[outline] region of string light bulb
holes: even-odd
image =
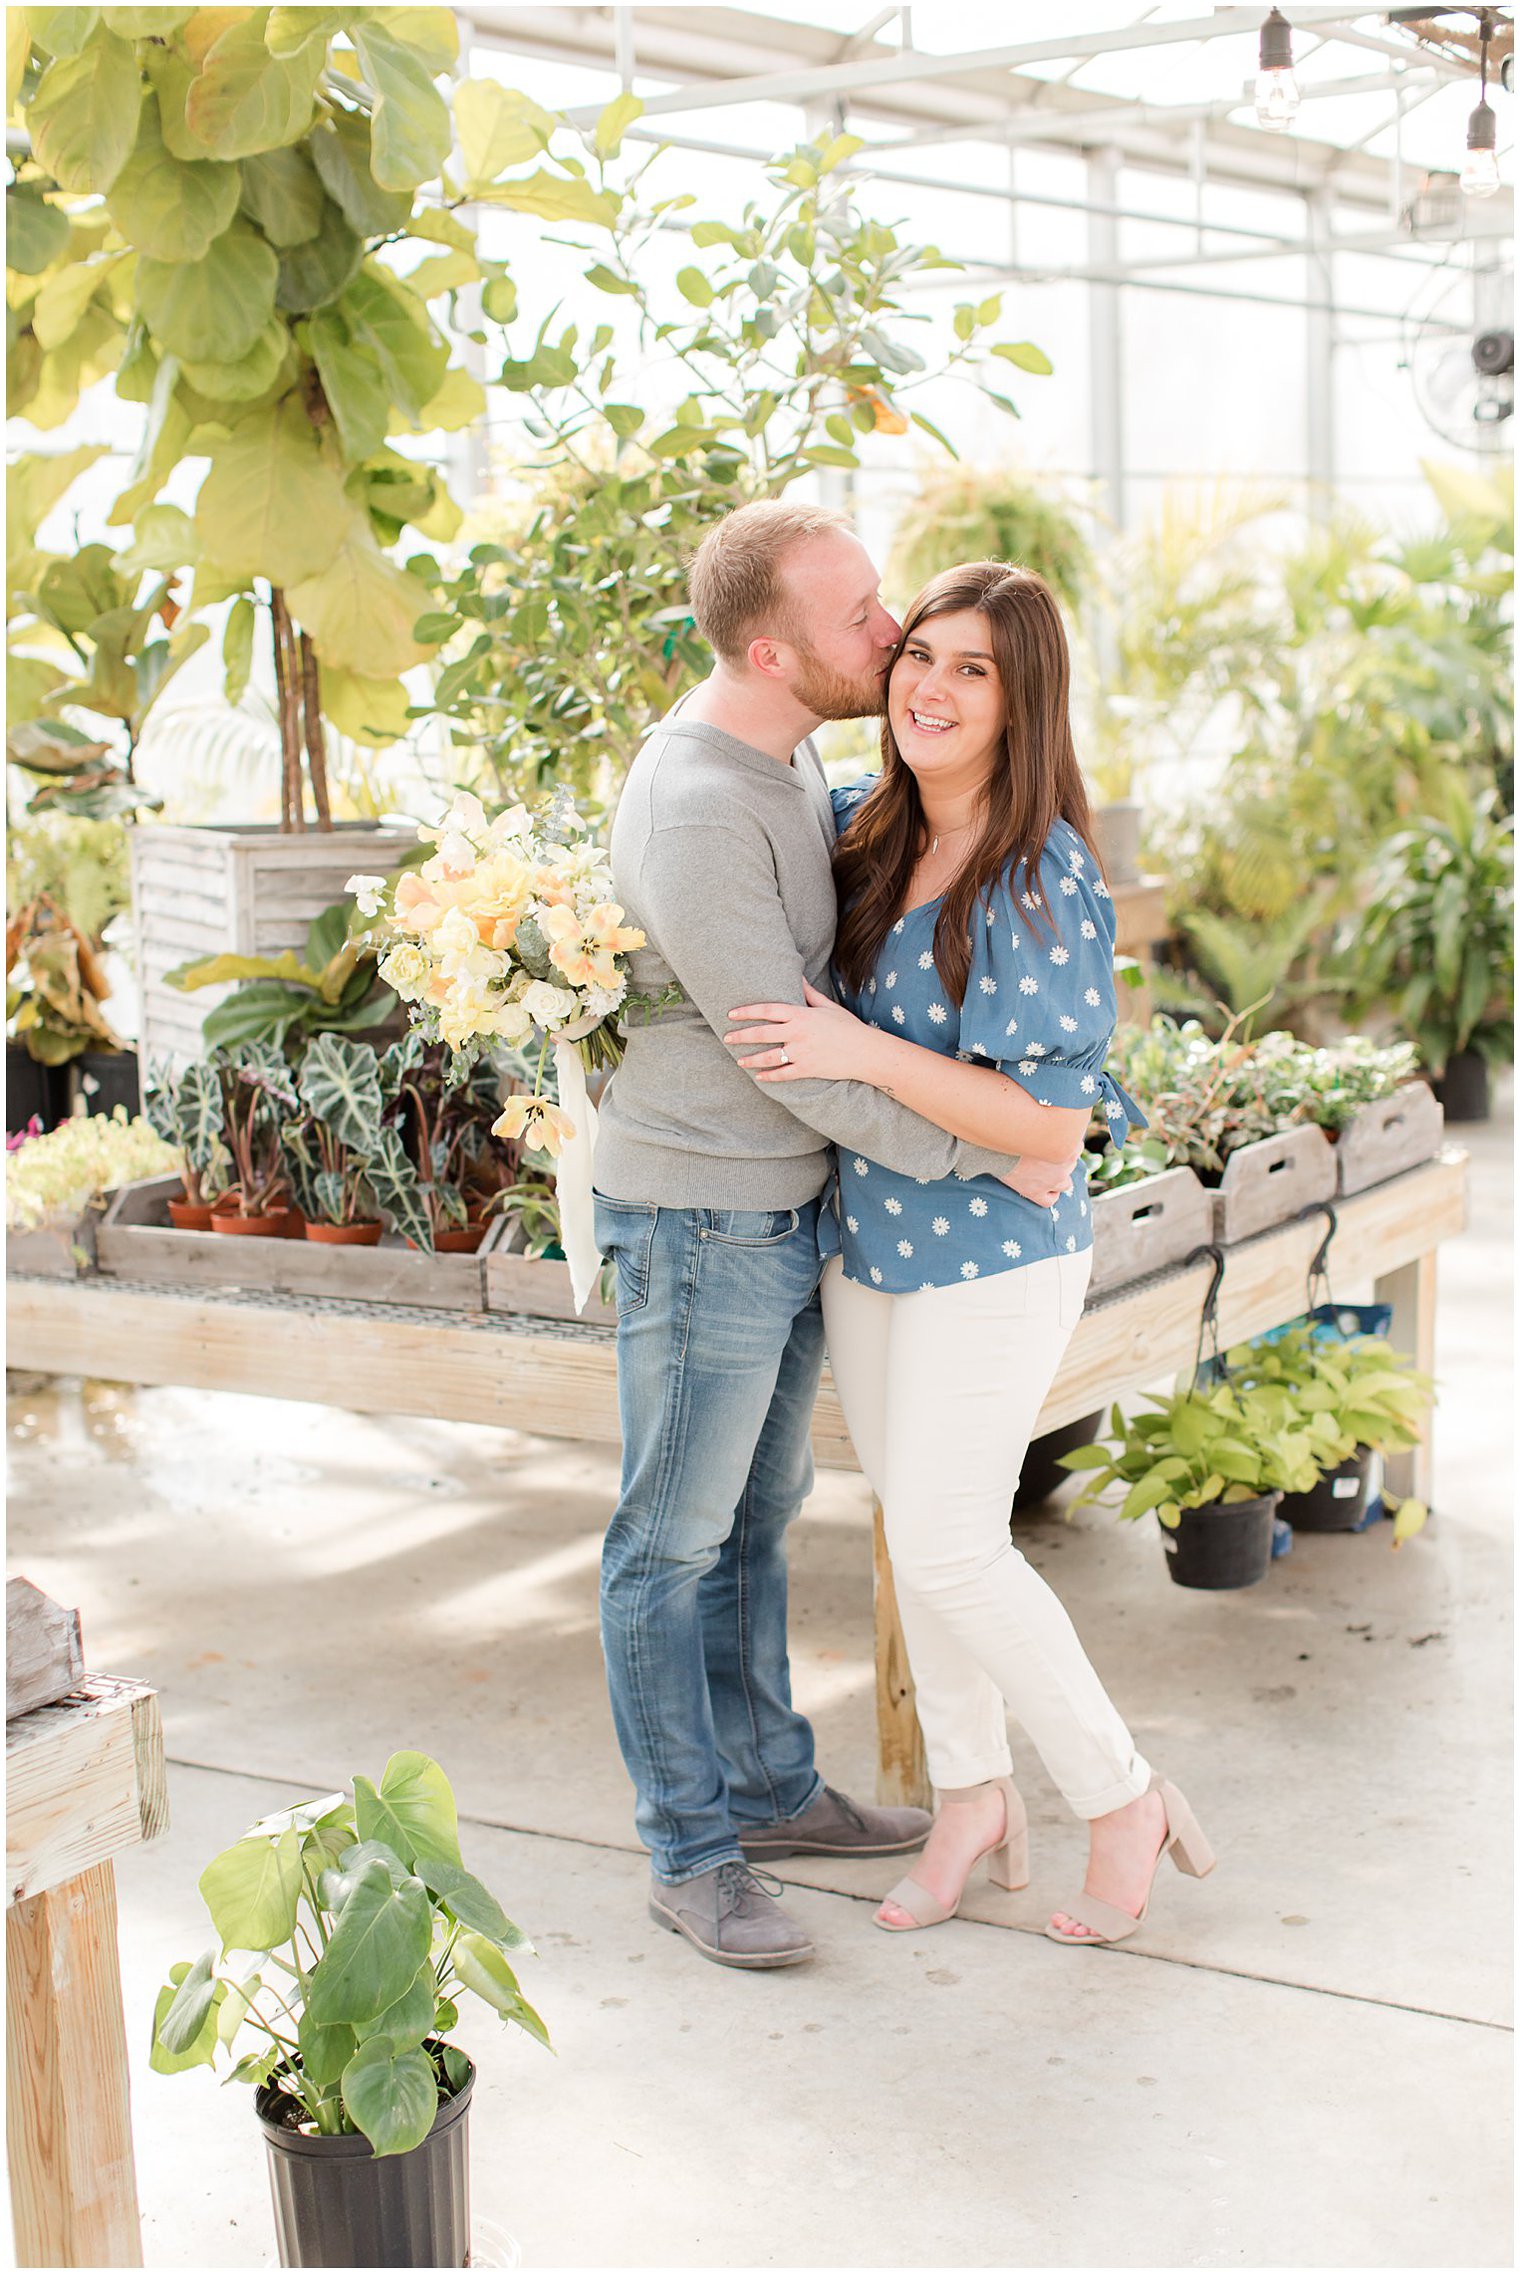
[[[1299,110],[1301,98],[1293,70],[1291,27],[1279,8],[1274,6],[1260,27],[1259,70],[1253,95],[1258,123],[1265,131],[1288,132]]]
[[[1487,99],[1488,50],[1493,26],[1493,19],[1486,10],[1480,20],[1480,101],[1469,117],[1466,140],[1466,157],[1460,179],[1462,192],[1469,198],[1482,199],[1496,194],[1500,186],[1496,146],[1496,116]]]

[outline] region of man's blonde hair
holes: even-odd
[[[689,564],[689,595],[698,630],[721,659],[742,664],[750,641],[763,634],[794,641],[801,636],[781,572],[786,555],[801,542],[833,531],[853,532],[849,517],[834,508],[763,499],[735,509],[706,534]]]

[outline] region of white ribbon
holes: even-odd
[[[575,1135],[564,1144],[558,1159],[555,1178],[560,1217],[560,1240],[570,1272],[575,1309],[578,1315],[597,1286],[603,1261],[594,1234],[593,1157],[598,1117],[587,1091],[584,1066],[573,1042],[557,1038],[553,1045],[560,1105],[574,1124]]]

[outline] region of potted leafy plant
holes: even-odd
[[[1447,818],[1424,817],[1388,842],[1379,887],[1355,948],[1364,970],[1363,992],[1372,1000],[1386,1000],[1433,1075],[1445,1110],[1452,1120],[1482,1120],[1488,1115],[1488,1068],[1513,1056],[1512,998],[1514,974],[1513,896],[1514,880],[1513,817],[1501,814],[1493,786],[1471,800],[1453,783],[1447,791]]]
[[[252,1044],[218,1053],[214,1063],[222,1098],[222,1138],[232,1164],[233,1182],[212,1207],[212,1230],[248,1236],[289,1236],[300,1227],[293,1220],[290,1186],[280,1131],[298,1103],[293,1078],[281,1052],[270,1044]]]
[[[222,1137],[224,1106],[221,1079],[214,1065],[197,1059],[177,1072],[167,1065],[154,1068],[145,1105],[146,1118],[159,1135],[177,1151],[183,1186],[183,1198],[166,1202],[171,1223],[177,1230],[210,1231],[213,1203],[227,1186],[229,1161]]]
[[[309,924],[302,955],[288,949],[274,957],[226,953],[187,961],[166,974],[166,984],[185,991],[231,984],[231,991],[216,1002],[202,1021],[202,1037],[208,1050],[270,1042],[295,1055],[310,1037],[322,1033],[352,1034],[373,1031],[398,1013],[395,993],[378,977],[378,944],[365,920],[347,899],[329,905]]]
[[[456,1075],[450,1072],[450,1053],[442,1043],[428,1043],[414,1028],[387,1051],[381,1064],[387,1098],[386,1121],[396,1131],[416,1174],[426,1218],[426,1233],[408,1225],[408,1236],[435,1253],[471,1253],[481,1245],[493,1209],[500,1210],[516,1182],[522,1148],[492,1136],[492,1124],[501,1113],[501,1080],[491,1059],[482,1057]]]
[[[394,1130],[382,1127],[384,1100],[379,1061],[372,1049],[348,1036],[327,1032],[312,1038],[295,1077],[301,1111],[281,1128],[280,1139],[309,1240],[330,1245],[376,1245],[382,1235],[382,1192],[405,1224],[416,1223],[422,1207],[417,1181]]]
[[[155,2007],[151,2067],[165,2074],[228,2061],[228,2080],[252,2084],[268,2156],[282,2265],[462,2267],[470,2254],[467,2117],[476,2064],[451,2038],[466,1991],[547,2048],[548,2030],[521,1993],[511,1959],[533,1947],[461,1859],[454,1794],[440,1766],[419,1752],[393,1754],[378,1784],[356,1775],[351,1800],[338,1792],[265,1817],[208,1865],[199,1882],[217,1940],[196,1959],[173,1965]]]
[[[71,1115],[52,1131],[30,1133],[7,1143],[5,1167],[6,1268],[23,1273],[69,1276],[94,1264],[94,1229],[106,1196],[125,1185],[172,1170],[177,1162],[159,1134],[143,1118],[130,1119],[120,1105],[109,1115]]]
[[[1089,1504],[1113,1483],[1127,1488],[1118,1516],[1132,1521],[1154,1511],[1164,1531],[1170,1576],[1180,1586],[1213,1590],[1247,1587],[1265,1577],[1270,1561],[1274,1509],[1284,1491],[1308,1491],[1317,1479],[1316,1440],[1291,1391],[1280,1383],[1240,1381],[1229,1375],[1210,1384],[1200,1381],[1167,1397],[1146,1397],[1144,1410],[1127,1417],[1117,1404],[1112,1408],[1110,1439],[1064,1454],[1062,1467],[1089,1473],[1071,1509]]]
[[[1305,1419],[1320,1473],[1310,1489],[1285,1492],[1278,1513],[1297,1530],[1334,1531],[1356,1530],[1365,1515],[1373,1489],[1376,1455],[1409,1450],[1420,1440],[1422,1422],[1434,1396],[1434,1383],[1378,1335],[1345,1335],[1316,1321],[1305,1321],[1227,1352],[1226,1363],[1235,1382],[1285,1389]],[[1395,1546],[1415,1534],[1426,1520],[1426,1506],[1411,1497],[1392,1507]]]

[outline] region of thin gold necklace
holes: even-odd
[[[968,833],[978,825],[974,823],[961,825],[956,829],[943,832],[945,836],[953,838]],[[941,840],[941,834],[936,834],[933,838],[929,849],[931,858],[937,853]]]

